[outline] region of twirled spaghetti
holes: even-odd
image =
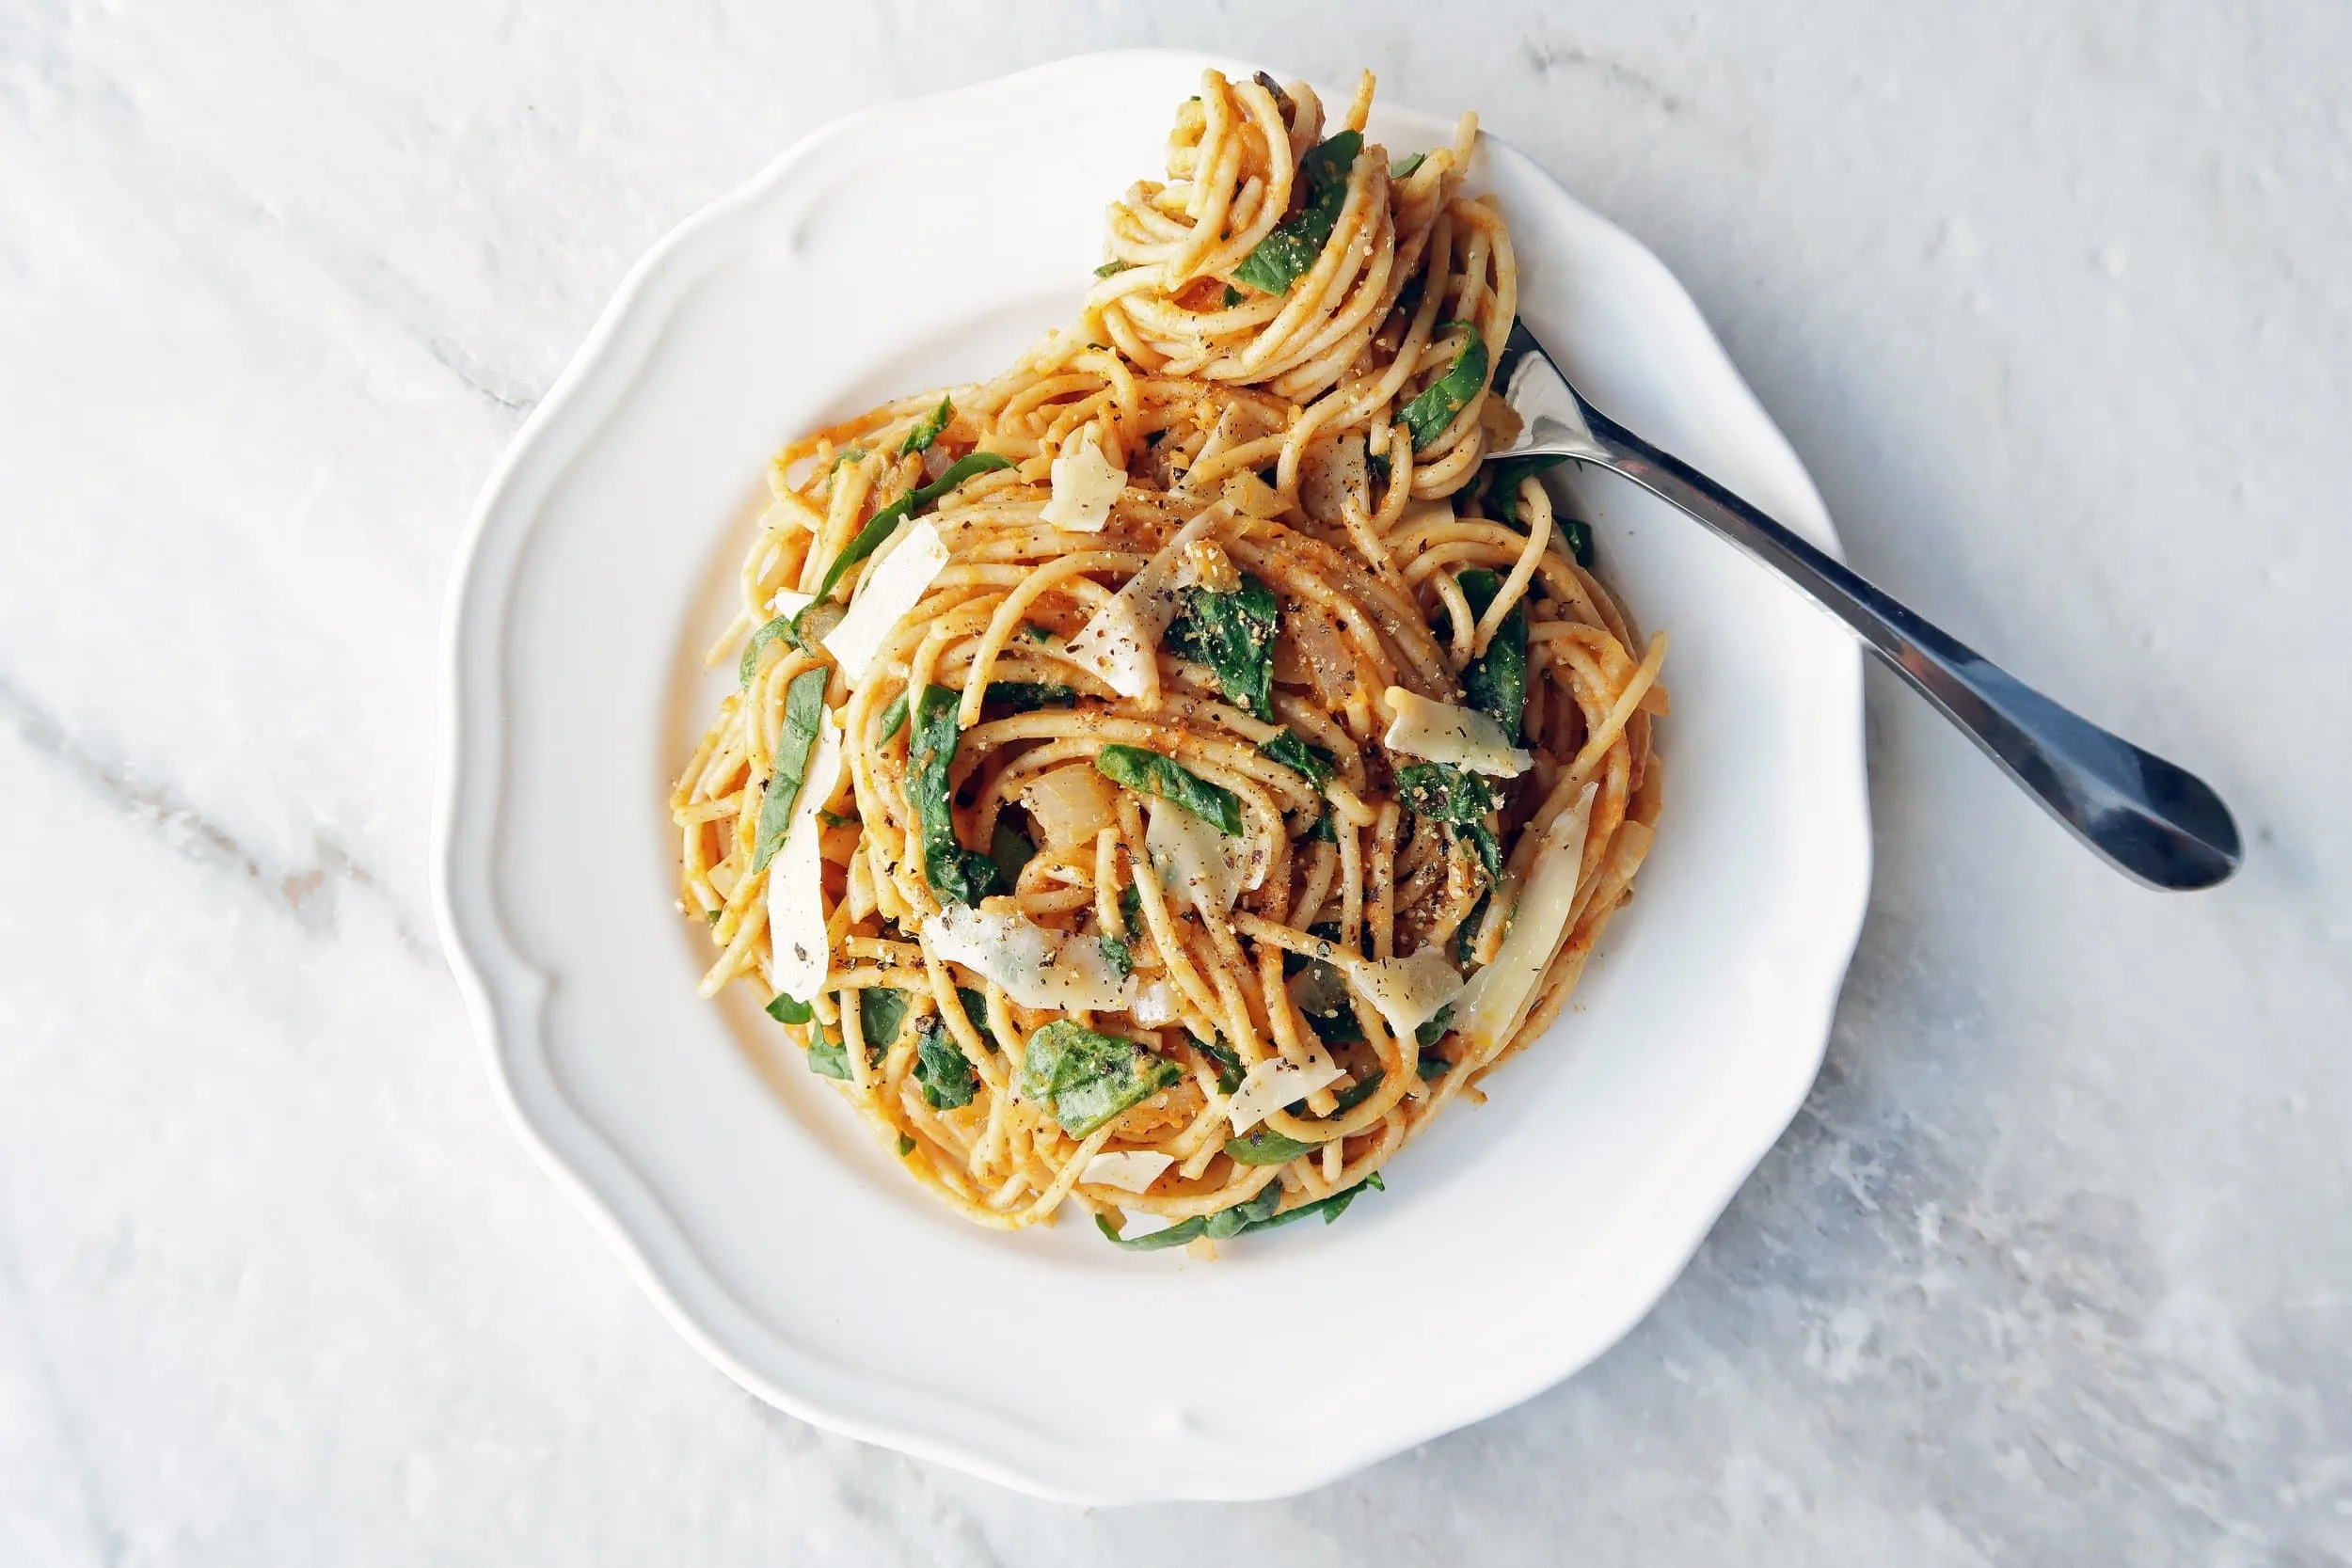
[[[1164,182],[1139,182],[1111,210],[1106,259],[1073,328],[1049,334],[995,380],[892,403],[786,447],[771,463],[772,503],[740,574],[742,609],[717,649],[741,674],[675,787],[685,901],[721,950],[702,987],[758,981],[787,1035],[891,1141],[904,1168],[973,1220],[1006,1228],[1045,1222],[1073,1198],[1127,1246],[1214,1240],[1343,1206],[1419,1129],[1555,1018],[1646,852],[1661,798],[1650,735],[1663,637],[1643,642],[1590,569],[1589,545],[1520,462],[1481,463],[1516,418],[1486,384],[1516,311],[1517,265],[1498,206],[1460,190],[1477,135],[1397,161],[1364,141],[1368,73],[1333,134],[1311,87],[1209,74],[1176,116]]]

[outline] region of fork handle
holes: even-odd
[[[2229,877],[2243,860],[2238,831],[2218,794],[2194,774],[2123,740],[2033,689],[1706,475],[1610,420],[1576,395],[1597,448],[1577,454],[1581,461],[1596,461],[1680,509],[1786,578],[1841,622],[2092,850],[2132,878],[2159,889],[2190,890],[2213,886]]]

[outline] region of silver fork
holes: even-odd
[[[2243,859],[2239,835],[2229,812],[2213,788],[2188,771],[2126,742],[2031,689],[1683,461],[1651,445],[1597,411],[1572,386],[1523,324],[1515,323],[1493,381],[1524,423],[1518,442],[1487,458],[1558,456],[1607,468],[1662,499],[1756,559],[1841,622],[2096,854],[2145,885],[2186,891],[2213,886],[2232,876]]]

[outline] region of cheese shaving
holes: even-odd
[[[1172,1155],[1156,1151],[1127,1150],[1098,1153],[1089,1160],[1079,1177],[1082,1182],[1109,1186],[1134,1194],[1142,1194],[1174,1163]]]
[[[1394,752],[1493,776],[1516,777],[1532,766],[1532,752],[1513,746],[1498,722],[1486,713],[1426,698],[1401,688],[1390,687],[1383,695],[1392,716],[1383,742]]]
[[[830,710],[824,710],[807,772],[791,811],[784,842],[767,868],[768,923],[771,953],[769,978],[772,990],[801,1001],[812,1000],[823,987],[829,972],[830,940],[822,890],[821,825],[817,813],[831,799],[843,772],[842,734]]]
[[[1351,979],[1401,1040],[1411,1034],[1464,991],[1466,982],[1435,946],[1424,946],[1407,958],[1392,958],[1352,967]]]
[[[1227,1112],[1234,1135],[1244,1134],[1273,1112],[1345,1076],[1344,1070],[1319,1053],[1312,1065],[1302,1067],[1279,1057],[1262,1061],[1251,1068],[1227,1104]]]
[[[844,676],[852,688],[862,683],[884,641],[916,604],[948,561],[949,551],[930,520],[925,518],[904,531],[889,553],[869,564],[844,618],[821,641],[840,665]]]
[[[1157,691],[1157,645],[1179,610],[1176,593],[1191,544],[1209,532],[1225,510],[1215,506],[1191,519],[1088,621],[1067,645],[1065,655],[1124,697],[1136,698]]]
[[[940,959],[963,965],[997,983],[1018,1006],[1044,1009],[1099,1011],[1124,1008],[1137,988],[1134,976],[1116,977],[1097,938],[1054,932],[1022,916],[953,904],[922,924],[921,931]]]
[[[1518,1030],[1550,956],[1557,951],[1574,913],[1584,848],[1597,785],[1587,784],[1573,806],[1561,812],[1546,833],[1533,863],[1534,870],[1510,912],[1508,929],[1493,962],[1478,972],[1462,991],[1452,1023],[1480,1054],[1501,1048]]]
[[[1050,476],[1052,494],[1039,515],[1047,526],[1071,531],[1100,532],[1104,528],[1111,509],[1123,492],[1127,479],[1125,471],[1111,467],[1089,432],[1069,443],[1051,464]]]

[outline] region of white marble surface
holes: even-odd
[[[6,1],[0,10],[0,1563],[997,1562],[2313,1563],[2352,1561],[2352,807],[2344,471],[2352,398],[2352,23],[2340,7],[1807,4],[1264,7],[278,6]],[[1294,1502],[1077,1513],[820,1433],[755,1404],[673,1335],[501,1122],[431,930],[424,879],[437,619],[460,519],[495,456],[637,255],[669,226],[833,115],[1084,49],[1141,41],[1207,46],[1334,78],[1364,60],[1399,102],[1481,112],[1677,267],[1816,475],[1860,565],[2091,714],[2207,772],[2241,812],[2253,857],[2234,885],[2200,898],[2144,894],[2092,863],[1919,706],[1874,676],[1871,713],[1879,883],[1824,1075],[1804,1114],[1655,1315],[1589,1373],[1510,1414]]]

